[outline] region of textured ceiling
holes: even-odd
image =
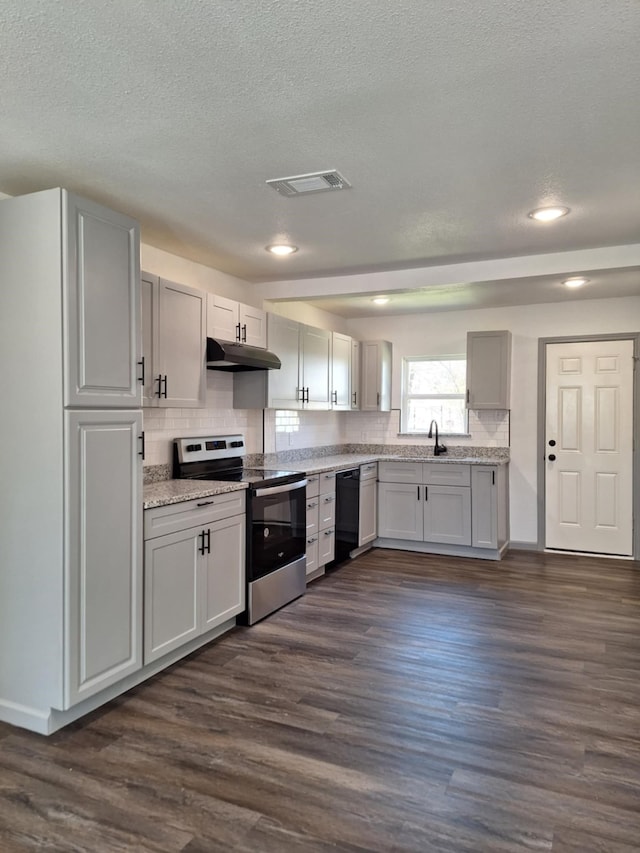
[[[353,0],[240,0],[213,2],[198,0],[112,0],[108,3],[7,0],[0,6],[0,60],[3,90],[0,129],[0,190],[14,195],[60,184],[103,201],[140,219],[146,242],[254,281],[368,271],[635,243],[640,233],[638,190],[640,175],[640,4],[634,0]],[[288,199],[265,185],[267,178],[337,167],[354,186],[348,191]],[[556,203],[568,204],[573,213],[553,226],[534,224],[525,214],[535,206]],[[301,250],[285,261],[265,254],[264,245],[282,240],[294,242]]]

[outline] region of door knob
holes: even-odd
[[[548,458],[548,461],[555,461],[556,459],[556,455],[554,454],[549,454],[547,458]]]
[[[549,446],[554,447],[556,446],[556,441],[552,439],[548,441]]]

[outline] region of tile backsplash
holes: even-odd
[[[344,413],[344,425],[343,442],[350,444],[371,443],[375,444],[416,445],[422,443],[433,443],[433,439],[412,434],[400,434],[400,411],[396,409],[389,412],[358,412]],[[506,447],[510,444],[509,421],[509,410],[492,410],[478,411],[469,410],[468,436],[453,436],[446,439],[452,444],[466,446]]]
[[[233,374],[207,370],[207,406],[201,409],[144,408],[144,425],[146,441],[146,465],[162,465],[171,463],[171,443],[174,438],[211,434],[240,433],[245,436],[247,453],[273,453],[298,449],[348,444],[415,445],[432,443],[434,439],[413,435],[399,435],[399,411],[383,412],[339,412],[266,410],[233,408]],[[464,446],[509,447],[509,411],[469,411],[469,436],[446,439],[449,443]],[[263,416],[264,420],[264,448],[263,443]]]
[[[248,453],[262,453],[262,410],[254,409],[233,409],[233,381],[232,374],[219,371],[206,371],[207,389],[206,408],[144,408],[143,413],[145,436],[145,465],[158,465],[171,463],[172,440],[178,437],[197,436],[212,434],[239,433],[244,435]]]

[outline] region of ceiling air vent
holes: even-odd
[[[337,170],[325,171],[269,180],[265,182],[282,195],[291,197],[305,194],[346,189],[352,186]]]

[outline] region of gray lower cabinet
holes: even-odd
[[[377,463],[360,466],[359,508],[358,541],[359,547],[374,541],[377,535]],[[371,476],[368,476],[368,468],[371,472]]]
[[[467,546],[471,544],[471,491],[469,487],[457,486],[423,485],[422,489],[424,494],[424,541],[444,544],[463,545]]]
[[[450,463],[388,462],[379,462],[378,507],[378,541],[385,547],[402,547],[401,542],[416,543],[416,550],[424,549],[437,550],[439,546],[452,548],[450,552],[497,559],[506,547],[508,539],[508,495],[507,466],[487,466]]]
[[[424,519],[423,506],[421,498],[421,486],[410,483],[398,483],[380,482],[378,494],[378,536],[382,538],[398,539],[413,541],[424,541]]]
[[[497,548],[499,536],[498,509],[498,481],[500,477],[500,469],[490,465],[484,466],[476,465],[471,472],[471,490],[473,494],[473,512],[471,518],[471,543],[474,548]]]
[[[243,612],[245,605],[245,512],[217,520],[215,508],[202,512],[195,501],[174,505],[176,513],[188,523],[189,518],[198,518],[198,524],[145,540],[144,657],[145,664],[151,663],[195,638],[217,627]],[[171,528],[171,514],[168,507],[161,512],[147,509],[145,521],[148,536],[154,529]]]
[[[438,486],[380,482],[379,489],[378,537],[421,542],[428,542],[467,545],[471,545],[471,506],[470,489],[466,487]]]

